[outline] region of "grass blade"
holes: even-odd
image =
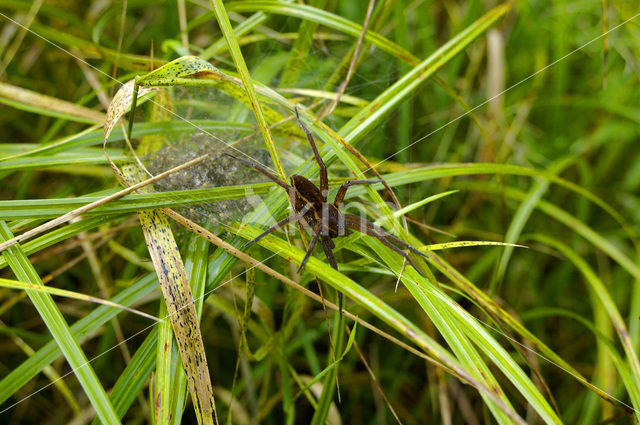
[[[188,381],[197,419],[200,424],[217,424],[217,417],[211,382],[192,293],[189,287],[188,279],[178,249],[167,220],[163,214],[157,211],[140,211],[138,214],[152,260],[160,281],[167,309],[168,316],[176,338]],[[165,384],[171,368],[166,365],[158,372],[163,371]],[[162,361],[165,355],[169,355],[170,351],[161,346],[160,352],[164,356],[157,358]],[[126,171],[134,181],[138,179],[133,168]],[[171,398],[165,401],[167,407]],[[166,416],[163,420],[170,419]]]
[[[63,119],[91,124],[103,122],[106,116],[103,113],[59,99],[48,96],[9,84],[0,82],[0,102],[13,107],[30,112]]]
[[[156,321],[158,320],[157,318],[145,313],[110,301],[76,292],[57,288],[44,286],[13,280],[0,278],[0,287],[15,289],[20,289],[26,291],[33,291],[65,297],[73,299],[96,303],[116,308]]]
[[[282,180],[287,182],[287,177],[279,157],[277,150],[266,121],[258,98],[254,88],[253,83],[236,39],[230,24],[229,19],[224,6],[221,0],[209,0],[213,9],[218,23],[229,48],[229,50],[242,80],[243,85],[250,100],[251,105],[257,120],[258,125],[270,154],[276,170]]]
[[[53,337],[66,358],[92,404],[98,416],[105,424],[119,424],[120,422],[103,388],[78,343],[73,336],[66,322],[49,294],[27,289],[27,294],[31,299]],[[20,280],[36,285],[43,286],[42,282],[28,259],[19,246],[11,246],[3,255],[9,265]],[[0,238],[5,241],[14,237],[3,220],[0,224]]]
[[[32,356],[14,369],[0,381],[0,403],[4,402],[15,393],[46,366],[50,364],[63,353],[55,340],[44,345]],[[75,340],[82,341],[94,333],[101,326],[120,313],[120,310],[105,306],[100,306],[70,327],[71,334]],[[159,286],[155,274],[151,274],[136,282],[112,298],[113,302],[124,305],[130,305],[151,292]]]

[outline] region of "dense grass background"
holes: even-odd
[[[171,222],[188,276],[201,314],[201,331],[220,423],[330,424],[514,423],[516,414],[528,423],[637,423],[640,416],[640,366],[637,359],[640,325],[640,269],[636,238],[640,223],[639,75],[640,35],[638,2],[614,1],[516,2],[500,19],[477,30],[477,37],[456,37],[501,6],[491,1],[376,1],[367,28],[375,34],[358,44],[369,1],[308,1],[318,10],[288,7],[285,2],[224,2],[225,10],[212,11],[218,1],[111,2],[0,1],[0,220],[0,235],[4,240],[121,188],[101,148],[106,109],[120,84],[182,56],[197,55],[219,68],[227,83],[192,78],[189,87],[170,87],[137,107],[132,141],[146,166],[155,173],[223,147],[217,137],[272,167],[317,178],[309,147],[292,120],[292,104],[301,105],[329,166],[332,186],[366,167],[346,151],[339,138],[354,146],[387,179],[404,207],[450,190],[458,191],[409,211],[409,232],[403,234],[399,219],[383,225],[417,246],[463,241],[496,241],[526,245],[529,249],[495,246],[455,246],[433,252],[447,262],[420,262],[435,274],[422,279],[409,267],[395,292],[400,257],[368,238],[350,237],[336,244],[340,273],[332,273],[320,248],[302,276],[295,273],[305,246],[294,226],[246,252],[269,268],[257,269]],[[197,422],[170,327],[129,312],[91,302],[16,290],[0,280],[0,423],[162,423]],[[178,194],[131,195],[3,252],[1,278],[50,286],[114,301],[162,318],[167,314],[136,211],[191,204],[179,210],[238,248],[267,225],[265,211],[281,219],[288,211],[282,191],[236,163],[215,158],[156,184],[156,190],[205,190]],[[344,318],[282,282],[288,279],[317,292],[315,275],[324,282],[324,296],[335,301],[335,287],[347,293],[346,309],[364,321],[355,330],[352,315]],[[354,187],[348,202],[375,220],[388,215],[388,195]],[[240,57],[257,86],[265,123],[256,118],[237,82],[241,80]],[[107,144],[110,156],[120,167],[133,161],[117,125]],[[355,50],[359,53],[342,99],[321,125],[312,121],[339,93]],[[437,66],[420,63],[446,44],[445,52],[462,51]],[[498,391],[508,416],[486,397],[489,388]],[[225,41],[224,18],[243,31]],[[430,78],[422,81],[410,72],[422,66]],[[334,14],[319,26],[320,10]],[[248,205],[246,187],[259,197]],[[267,123],[274,145],[264,143]],[[248,213],[249,228],[237,224]]]

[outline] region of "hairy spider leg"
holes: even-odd
[[[409,244],[403,241],[389,233],[385,230],[378,226],[372,223],[367,220],[351,214],[345,214],[346,219],[355,222],[359,224],[363,224],[366,228],[370,229],[380,234],[386,238],[389,239],[405,248],[410,250],[416,254],[426,257],[428,257],[428,255]]]
[[[320,234],[318,227],[320,225],[316,225],[314,229],[314,235],[310,243],[303,259],[298,269],[297,268],[297,273],[299,273],[303,269],[306,264],[316,245]]]
[[[378,239],[386,246],[405,258],[414,269],[423,277],[425,277],[423,273],[416,266],[410,258],[407,253],[403,251],[391,243],[388,239],[390,239],[397,243],[398,243],[414,252],[418,253],[424,256],[427,255],[389,234],[387,232],[367,221],[355,216],[347,215],[347,227]],[[382,231],[382,234],[375,230],[376,227]]]
[[[305,133],[313,151],[315,159],[319,167],[320,173],[320,190],[324,201],[327,202],[328,186],[328,179],[327,170],[325,165],[320,155],[311,132],[308,129],[300,119],[297,106],[296,105],[295,111],[297,120],[299,125]]]
[[[355,185],[364,185],[369,184],[382,183],[384,180],[350,180],[343,183],[339,189],[337,194],[333,202],[334,206],[339,207],[343,200],[346,194],[348,188]]]
[[[325,235],[321,235],[321,244],[327,258],[332,268],[338,271],[337,263],[332,251],[332,246],[335,246],[332,241],[330,237]],[[338,301],[339,313],[342,317],[343,296],[342,292],[338,291]]]
[[[297,221],[301,220],[309,209],[311,205],[307,204],[301,211],[293,215],[289,216],[270,227],[255,238],[245,244],[242,249],[244,249],[276,230],[293,221]]]
[[[293,221],[298,221],[304,218],[304,216],[311,208],[313,206],[311,202],[304,197],[294,186],[290,186],[268,171],[262,166],[256,162],[237,157],[236,156],[225,152],[224,154],[237,160],[250,167],[254,168],[285,189],[290,196],[296,194],[306,202],[306,204],[299,212],[280,221],[263,232],[255,238],[244,245],[243,249],[258,241],[272,232]],[[308,259],[308,254],[299,269],[300,271]],[[317,242],[317,237],[314,236],[315,243],[312,240],[314,247]],[[309,253],[313,250],[312,248],[307,252]],[[308,225],[305,220],[304,225]],[[294,179],[296,176],[292,176]]]
[[[229,153],[225,152],[223,154],[235,159],[236,160],[241,162],[247,166],[253,168],[261,173],[267,177],[275,183],[287,190],[287,193],[291,193],[292,187],[267,170],[261,165],[253,161],[238,157]]]

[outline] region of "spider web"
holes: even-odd
[[[211,88],[181,87],[171,87],[166,91],[175,114],[185,118],[190,122],[197,123],[199,128],[192,126],[179,126],[179,121],[168,115],[169,128],[179,128],[179,131],[169,131],[155,136],[151,139],[142,139],[137,151],[144,152],[139,158],[150,173],[155,175],[191,160],[207,154],[208,158],[199,163],[170,175],[154,184],[154,190],[158,192],[183,191],[256,183],[266,181],[265,177],[226,155],[228,153],[252,159],[268,168],[273,168],[269,154],[262,146],[262,140],[254,124],[248,121],[252,118],[251,110],[246,113],[246,107],[218,90]],[[252,199],[240,199],[192,204],[176,209],[188,218],[215,231],[221,231],[219,223],[229,221],[239,221],[260,199],[254,195]],[[248,124],[233,123],[239,118]]]

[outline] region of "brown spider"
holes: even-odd
[[[305,227],[313,229],[313,237],[297,272],[302,270],[313,251],[319,239],[325,254],[331,266],[337,270],[337,264],[332,250],[335,246],[332,239],[341,236],[347,236],[349,228],[376,238],[388,247],[405,258],[421,276],[424,276],[405,252],[393,244],[394,243],[419,255],[427,256],[417,249],[392,235],[369,221],[355,215],[340,213],[339,208],[350,186],[379,183],[383,180],[352,180],[344,182],[338,192],[332,204],[327,201],[328,187],[328,178],[326,166],[321,158],[313,137],[311,133],[301,121],[296,107],[296,117],[300,126],[305,133],[310,144],[320,171],[320,188],[301,175],[292,175],[290,179],[291,185],[284,182],[256,162],[237,157],[228,153],[225,154],[255,169],[286,190],[288,195],[295,210],[293,214],[270,227],[245,245],[243,249],[258,241],[267,235],[291,222],[298,221]],[[342,295],[339,291],[339,311],[342,312]]]

